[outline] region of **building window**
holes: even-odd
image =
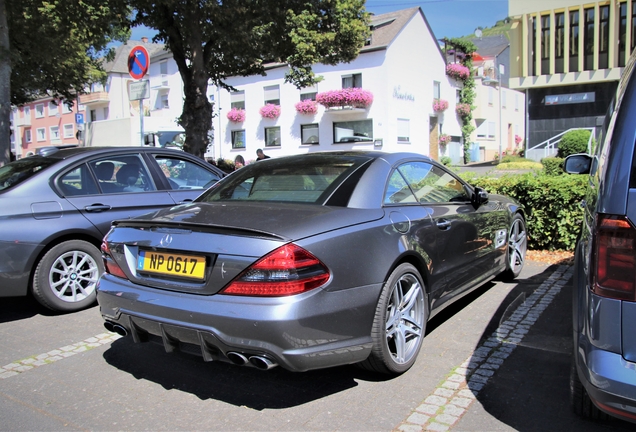
[[[595,12],[594,8],[589,8],[584,10],[584,32],[583,36],[584,44],[584,70],[593,70],[594,39],[594,26]]]
[[[623,68],[626,64],[626,45],[627,23],[627,5],[625,1],[619,5],[619,30],[618,53],[618,66]]]
[[[54,101],[49,101],[48,106],[48,110],[49,116],[55,116],[59,114],[59,107],[60,106],[56,105]]]
[[[301,101],[306,100],[311,100],[315,101],[316,99],[317,92],[312,92],[308,93],[301,93],[300,95],[300,99]]]
[[[351,121],[345,122],[334,122],[333,127],[334,143],[347,143],[365,141],[373,141],[373,122],[370,120]]]
[[[163,109],[169,109],[169,103],[168,94],[162,94],[160,100],[162,110]]]
[[[546,15],[541,17],[541,74],[549,74],[550,44],[550,15]]]
[[[72,106],[67,105],[67,104],[63,102],[61,103],[62,109],[62,113],[67,114],[72,113]]]
[[[397,142],[410,142],[410,119],[397,119]]]
[[[59,127],[57,126],[51,126],[49,129],[50,133],[51,141],[58,141],[60,140]]]
[[[534,35],[536,35],[537,18],[533,16],[531,20],[532,24],[532,30],[531,34],[534,36],[530,40],[529,45],[530,43],[531,70],[530,74],[533,76],[537,75],[536,71],[536,67],[537,49]]]
[[[488,106],[494,106],[494,90],[492,87],[488,87]]]
[[[488,133],[487,138],[490,139],[495,139],[495,134],[496,126],[495,122],[488,122]]]
[[[231,102],[231,108],[241,109],[245,109],[245,92],[243,91],[238,91],[236,92],[231,92],[230,96]]]
[[[317,145],[319,144],[319,124],[305,124],[301,126],[301,136],[302,144],[306,144]]]
[[[501,93],[502,91],[501,98],[501,107],[502,109],[506,109],[507,105],[507,92],[503,89],[500,88]]]
[[[487,127],[488,127],[487,123],[483,120],[477,120],[476,134],[478,139],[485,139],[487,134]]]
[[[342,88],[362,88],[362,74],[358,73],[358,74],[343,75],[342,78]]]
[[[578,63],[579,49],[579,11],[569,11],[570,22],[569,27],[570,27],[569,46],[569,72],[575,72],[579,71]]]
[[[440,89],[440,82],[436,81],[433,81],[433,98],[436,99],[440,99],[441,94]]]
[[[236,131],[232,131],[231,135],[232,143],[232,148],[235,149],[241,148],[245,148],[245,130],[238,130]]]
[[[280,105],[280,89],[279,85],[275,85],[271,86],[264,86],[264,104],[267,105],[267,104]]]
[[[74,125],[72,124],[64,124],[63,127],[64,138],[73,138],[74,136]]]
[[[519,94],[517,93],[515,93],[515,111],[519,112]]]
[[[37,141],[45,141],[46,139],[46,129],[44,128],[37,128],[36,131]]]
[[[24,109],[24,119],[29,121],[30,122],[26,124],[28,124],[30,123],[31,115],[31,111],[29,106],[25,106]]]
[[[109,117],[109,107],[105,107],[104,106],[103,111],[104,120],[107,120]]]
[[[32,142],[32,136],[31,129],[29,128],[27,129],[25,129],[25,142],[30,143]]]
[[[35,107],[35,117],[38,118],[43,118],[44,116],[44,104],[36,104]]]
[[[167,61],[163,61],[159,63],[160,69],[160,74],[165,75],[169,74],[168,73],[168,63]]]
[[[265,129],[265,147],[277,147],[281,146],[281,134],[280,127],[270,127]]]
[[[564,64],[565,34],[564,30],[565,24],[564,13],[556,13],[555,16],[555,73],[564,73]]]
[[[599,69],[607,69],[609,64],[608,62],[609,42],[610,35],[609,14],[609,5],[599,6]]]

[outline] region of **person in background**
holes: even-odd
[[[237,155],[234,161],[235,170],[237,170],[245,166],[245,162],[244,158],[240,155]]]
[[[257,149],[256,153],[257,155],[257,160],[261,160],[270,158],[271,157],[264,154],[262,149]]]

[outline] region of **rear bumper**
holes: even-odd
[[[580,379],[590,397],[598,408],[610,415],[628,421],[636,423],[636,363],[627,361],[619,354],[603,350],[591,344],[585,335],[579,335],[575,351],[577,371]]]
[[[180,293],[139,286],[128,281],[106,274],[101,278],[97,296],[101,313],[105,320],[123,326],[136,342],[155,342],[163,344],[167,352],[179,350],[200,355],[207,361],[215,360],[228,361],[227,353],[239,353],[245,356],[264,356],[290,371],[303,371],[359,362],[367,358],[372,347],[371,328],[381,285],[366,286],[332,292],[320,289],[299,295],[279,298],[262,298],[216,295],[206,296]]]

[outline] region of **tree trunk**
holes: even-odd
[[[189,81],[184,81],[185,88],[184,89],[185,94],[183,111],[179,121],[180,125],[184,128],[186,139],[184,147],[185,151],[203,159],[209,143],[209,134],[212,128],[212,105],[209,101],[207,96],[208,78],[199,76]]]
[[[0,0],[0,167],[9,162],[11,158],[10,120],[11,106],[11,93],[10,89],[11,65],[9,35],[9,30],[7,20],[7,13],[6,0]]]

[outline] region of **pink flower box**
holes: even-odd
[[[227,113],[227,118],[231,121],[235,123],[239,123],[244,121],[245,119],[245,110],[241,109],[233,108]]]
[[[327,108],[342,107],[367,108],[373,101],[373,95],[371,92],[357,88],[344,88],[346,89],[335,90],[319,93],[316,96],[316,101]]]
[[[259,111],[262,117],[264,118],[275,119],[279,117],[280,116],[281,108],[279,105],[269,104],[264,105],[266,106],[261,107]]]
[[[318,109],[317,102],[310,99],[306,99],[299,102],[295,104],[295,108],[299,114],[303,114],[312,115],[317,113]]]
[[[445,111],[448,107],[448,101],[447,101],[443,99],[434,99],[433,106],[434,111],[437,112],[441,112]]]
[[[461,64],[457,63],[452,63],[447,65],[446,71],[447,75],[455,79],[460,80],[465,80],[469,77],[470,73],[469,68]]]

